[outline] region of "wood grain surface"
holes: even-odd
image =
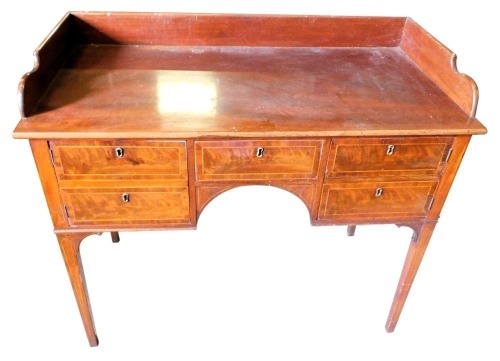
[[[68,13],[36,50],[34,68],[21,79],[18,93],[21,118],[13,137],[30,139],[30,143],[56,233],[90,345],[98,345],[79,249],[80,243],[87,235],[109,231],[116,242],[119,231],[181,228],[194,229],[202,210],[218,195],[232,188],[248,185],[268,185],[285,189],[302,199],[314,225],[348,224],[348,235],[354,236],[357,224],[393,223],[410,227],[414,232],[386,325],[388,333],[394,330],[432,233],[472,134],[486,134],[486,129],[475,117],[478,95],[474,81],[456,69],[456,55],[409,18],[175,14],[161,13],[81,13]]]
[[[289,48],[205,47],[97,46],[92,45],[77,49],[67,66],[59,71],[39,103],[33,115],[21,121],[13,134],[18,138],[191,138],[199,136],[263,137],[298,136],[473,134],[485,133],[485,128],[461,109],[398,48]]]
[[[187,159],[185,142],[179,141],[174,142],[166,141],[126,141],[122,140],[106,141],[51,141],[50,145],[53,156],[56,173],[59,180],[81,180],[88,179],[92,180],[107,179],[139,179],[144,178],[187,179]]]
[[[206,180],[238,180],[259,179],[263,180],[270,179],[315,179],[318,175],[318,168],[323,145],[323,140],[253,140],[249,141],[195,141],[196,171],[196,177],[197,181]],[[260,158],[258,152],[262,152]]]
[[[415,181],[399,182],[383,181],[373,182],[356,180],[350,183],[346,182],[334,182],[324,184],[319,215],[319,219],[324,219],[328,218],[335,220],[335,216],[348,216],[352,218],[356,217],[373,219],[381,215],[385,217],[389,216],[396,220],[402,216],[424,217],[430,206],[430,198],[434,193],[437,182],[429,181]]]
[[[337,138],[333,139],[328,165],[327,177],[333,177],[339,175],[366,176],[399,175],[407,174],[412,175],[435,175],[441,172],[449,154],[452,150],[453,137],[401,137],[399,138]]]
[[[68,217],[70,225],[108,225],[127,224],[142,225],[146,224],[157,225],[170,222],[179,223],[189,223],[189,200],[187,187],[171,187],[167,188],[125,188],[85,189],[78,188],[74,189],[65,189],[61,193],[67,208]],[[123,200],[123,195],[127,195],[128,201]]]
[[[96,13],[74,12],[73,16],[85,43],[103,43],[112,44],[194,46],[198,45],[219,46],[233,46],[237,45],[254,46],[313,46],[317,47],[372,46],[398,46],[406,19],[402,17],[353,17],[270,15],[232,14],[191,14],[159,13]]]

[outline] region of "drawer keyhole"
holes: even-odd
[[[256,157],[261,158],[263,157],[264,153],[264,148],[262,147],[258,147],[256,151]]]
[[[121,197],[123,202],[126,203],[128,203],[130,200],[130,195],[127,193],[123,193]]]
[[[381,197],[383,193],[383,188],[377,188],[375,191],[375,197]]]
[[[396,145],[388,145],[386,154],[388,155],[392,155],[394,154],[395,146]]]
[[[120,147],[116,147],[118,148],[115,148],[115,154],[117,158],[122,158],[124,155],[124,149]]]

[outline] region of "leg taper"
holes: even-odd
[[[85,278],[81,260],[79,247],[82,240],[90,234],[68,233],[58,233],[57,237],[74,293],[90,346],[98,346],[98,339],[96,333],[86,286]]]
[[[396,291],[386,324],[386,332],[393,332],[395,328],[408,295],[426,249],[435,227],[435,222],[431,223],[425,223],[418,227],[412,227],[415,232],[409,247],[403,268]]]
[[[113,243],[117,243],[121,241],[120,240],[119,233],[117,232],[111,232],[111,238]]]

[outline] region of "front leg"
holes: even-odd
[[[87,336],[90,346],[97,346],[99,342],[96,333],[89,299],[86,284],[84,272],[80,255],[80,242],[86,237],[93,233],[56,233],[57,237],[67,270],[74,293]]]
[[[418,226],[410,225],[414,232],[407,254],[401,275],[398,284],[386,324],[386,332],[393,332],[396,326],[401,313],[415,277],[436,224],[435,222],[430,222],[428,223],[424,223]]]

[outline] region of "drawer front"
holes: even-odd
[[[70,225],[101,224],[147,224],[170,223],[189,223],[189,199],[187,187],[158,187],[156,188],[118,188],[68,189],[61,192],[63,200],[66,206]]]
[[[319,219],[333,219],[344,216],[355,217],[375,217],[380,216],[397,218],[404,216],[425,216],[431,205],[433,195],[436,188],[437,182],[431,181],[412,181],[410,182],[344,182],[325,184],[323,187],[320,206]]]
[[[413,137],[409,138],[373,138],[365,139],[343,138],[333,140],[328,165],[327,177],[334,177],[340,175],[357,175],[362,176],[388,174],[396,175],[404,173],[427,175],[435,175],[440,173],[449,155],[453,141],[452,137]]]
[[[118,141],[54,141],[50,143],[57,176],[59,180],[111,179],[151,178],[174,179],[187,179],[186,144],[182,141]]]
[[[253,140],[249,141],[199,141],[195,143],[196,163],[196,179],[202,181],[228,180],[277,179],[313,179],[317,178],[323,142],[322,140]]]

